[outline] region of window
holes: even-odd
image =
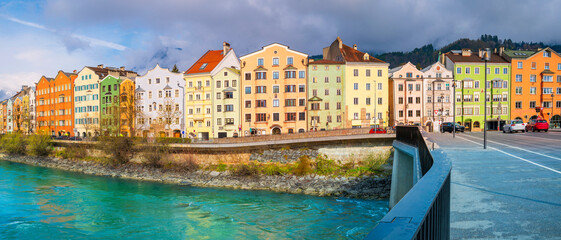
[[[377,73],[378,77],[382,77],[382,70],[378,70],[378,75]]]
[[[285,71],[285,78],[287,79],[291,79],[296,78],[296,71]]]
[[[456,74],[461,74],[462,72],[462,71],[461,67],[457,67],[456,72]]]
[[[380,96],[378,99],[378,105],[379,105],[383,104],[383,100]]]
[[[536,92],[536,87],[530,87],[530,94],[534,94],[535,96]]]
[[[329,94],[329,89],[325,89],[324,94],[325,92],[325,96],[328,96]]]
[[[234,111],[234,106],[231,104],[223,106],[225,107],[225,112],[230,112]]]
[[[324,109],[327,110],[329,110],[329,104],[327,101],[324,105]]]
[[[421,91],[421,85],[420,84],[416,84],[416,91]],[[439,86],[440,89],[440,84],[438,84]]]
[[[551,108],[552,106],[552,102],[550,101],[544,101],[543,103],[543,107],[546,108]]]
[[[279,72],[278,71],[274,71],[273,74],[273,79],[279,79]]]
[[[421,98],[420,97],[416,97],[416,104],[420,104],[421,102]]]
[[[399,97],[398,100],[398,104],[403,104],[403,97]]]
[[[341,102],[337,102],[336,105],[336,109],[339,110],[341,109]]]
[[[515,79],[516,82],[522,82],[522,75],[520,74],[516,74]]]
[[[474,97],[474,102],[479,102],[479,94],[475,94]],[[449,102],[449,96],[446,96],[446,102]]]
[[[536,82],[536,75],[532,75],[534,74],[530,75],[530,82]]]
[[[531,108],[535,108],[536,106],[536,102],[534,101],[530,101],[529,105],[530,107]]]
[[[463,88],[473,88],[473,81],[463,81]]]
[[[266,93],[266,86],[256,86],[256,93]]]
[[[358,90],[358,83],[354,83],[354,86],[353,84],[354,87],[353,88],[355,89],[353,90]]]
[[[358,76],[358,69],[354,69],[353,72],[354,76]]]
[[[293,57],[288,57],[287,60],[287,65],[293,65]]]
[[[506,81],[504,81],[502,82],[503,86],[501,87],[505,88],[508,88],[508,82]]]
[[[520,60],[517,64],[517,68],[520,69],[524,68],[523,67],[523,62],[521,61]]]
[[[544,82],[553,82],[553,76],[549,75],[544,75],[543,78],[542,82],[543,81]]]
[[[421,111],[420,110],[416,110],[416,117],[420,117],[421,113]]]
[[[312,103],[311,106],[311,110],[320,110],[320,104],[318,103]]]
[[[249,86],[247,87],[245,87],[245,94],[251,94],[251,87]]]
[[[403,110],[399,110],[398,114],[401,119],[403,116]]]
[[[552,88],[543,88],[543,94],[552,94],[553,92]]]
[[[358,113],[354,113],[353,116],[353,118],[356,119],[354,120],[359,119],[359,114]]]
[[[561,88],[557,88],[557,89],[556,93],[559,94],[561,94]]]
[[[403,91],[403,84],[398,84],[398,91]]]
[[[408,110],[407,113],[408,117],[413,117],[413,110]]]
[[[522,94],[523,88],[521,87],[516,87],[515,89],[515,93],[518,95]]]
[[[279,107],[279,99],[273,99],[273,107]]]
[[[245,73],[245,80],[251,80],[251,73]]]
[[[407,72],[406,75],[407,78],[412,78],[412,73],[411,72]]]
[[[534,69],[538,68],[537,67],[537,66],[536,62],[532,62],[531,64],[531,68]]]
[[[306,120],[306,116],[305,112],[299,112],[299,121],[305,121]]]
[[[296,106],[296,99],[285,99],[285,106],[287,107]]]
[[[371,87],[370,83],[366,83],[366,90],[370,90],[370,85]]]
[[[306,103],[305,99],[299,99],[299,106],[305,106],[306,104]]]
[[[296,113],[285,113],[285,121],[296,121]]]
[[[408,91],[413,91],[413,84],[407,84]]]
[[[222,105],[217,105],[216,107],[216,111],[219,112],[223,111],[222,110]]]
[[[224,92],[224,98],[227,99],[232,99],[233,97],[233,92]]]
[[[324,80],[325,83],[329,83],[329,77],[325,77]]]
[[[341,78],[342,77],[338,76],[337,75],[336,80],[337,83],[341,83]]]
[[[520,109],[522,108],[522,102],[520,101],[516,101],[515,104],[515,108]]]
[[[359,103],[359,102],[358,98],[354,98],[353,101],[354,105],[358,105]]]
[[[306,73],[305,75],[305,71],[299,71],[299,78],[303,79],[304,77],[305,79]]]
[[[499,74],[500,72],[500,68],[496,67],[498,68],[493,69],[495,70],[495,72],[494,70],[495,74]]]
[[[413,102],[413,97],[408,97],[407,100],[408,104],[412,104]]]
[[[266,100],[256,100],[256,107],[266,107]]]
[[[431,103],[432,101],[432,96],[427,96],[427,103]]]
[[[274,58],[272,59],[273,61],[272,60],[273,64],[272,62],[273,66],[278,66],[279,64],[279,58]]]
[[[557,82],[560,83],[561,81],[561,75],[557,75]]]
[[[543,54],[544,57],[551,57],[551,52],[547,51],[544,51]]]
[[[266,114],[264,113],[257,113],[256,116],[256,122],[262,122],[266,121]]]
[[[478,67],[474,67],[474,74],[479,74],[480,70],[480,68]]]
[[[469,70],[472,68],[466,67],[465,69],[465,73],[468,74],[470,74],[471,71]]]
[[[367,97],[366,100],[366,105],[371,105],[371,98]]]
[[[296,92],[296,85],[285,85],[285,92]]]
[[[256,80],[266,79],[266,72],[257,72],[255,73],[256,77],[255,76]]]
[[[299,90],[297,91],[302,93],[305,92],[305,85],[299,85]]]
[[[366,73],[365,73],[367,77],[370,77],[371,74],[370,69],[366,69]]]
[[[264,66],[264,59],[262,58],[258,58],[258,64],[256,65],[260,66]]]

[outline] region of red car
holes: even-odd
[[[538,132],[543,130],[543,131],[547,132],[549,128],[549,125],[546,120],[540,119],[532,119],[534,120],[530,120],[530,121],[526,126],[526,132],[531,131],[533,132],[538,131]]]
[[[387,133],[387,131],[385,129],[381,128],[371,128],[369,132],[371,134],[378,134]]]

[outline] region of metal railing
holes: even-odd
[[[421,178],[407,193],[385,216],[371,233],[365,239],[450,239],[450,182],[451,164],[445,159],[434,159],[427,146],[418,128],[407,126],[398,126],[396,130],[396,140],[417,148],[420,159],[420,163],[422,174]]]

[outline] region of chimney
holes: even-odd
[[[480,49],[478,50],[479,54],[479,58],[482,58],[483,57],[483,53],[482,49]]]
[[[440,59],[442,64],[445,64],[445,57],[446,57],[444,52],[443,54],[442,52]]]
[[[542,49],[543,48],[538,48],[537,51],[541,51]]]
[[[76,74],[77,72],[77,70],[73,70],[73,73]]]
[[[462,50],[462,56],[471,56],[472,52],[471,49],[467,49],[465,48],[463,49]]]
[[[504,46],[500,47],[499,51],[499,55],[502,56],[503,56],[504,50]]]
[[[343,43],[340,37],[338,36],[337,38],[339,49],[343,49],[342,48]]]
[[[121,71],[125,71],[125,66],[121,66],[120,69]]]
[[[354,44],[353,47],[353,49],[357,50],[357,44]]]
[[[100,64],[96,67],[100,68],[104,68],[104,65],[102,64]]]
[[[221,54],[225,55],[229,52],[230,48],[230,44],[226,42],[223,42],[223,53]]]

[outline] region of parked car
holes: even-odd
[[[463,132],[465,131],[465,127],[460,125],[461,124],[450,122],[443,122],[441,126],[441,132],[448,132],[452,133],[455,125],[455,131],[458,132]]]
[[[532,119],[526,126],[526,132],[531,131],[533,132],[538,131],[538,132],[543,130],[543,131],[547,132],[549,128],[549,125],[546,120],[540,119]]]
[[[371,134],[380,134],[387,133],[387,131],[385,129],[381,128],[371,128],[369,132]]]
[[[503,133],[509,132],[510,133],[517,132],[519,131],[524,132],[527,124],[525,123],[521,120],[511,120],[510,123],[505,124],[503,127]]]
[[[68,140],[77,141],[82,141],[82,138],[78,136],[72,136],[71,138],[70,136]]]

